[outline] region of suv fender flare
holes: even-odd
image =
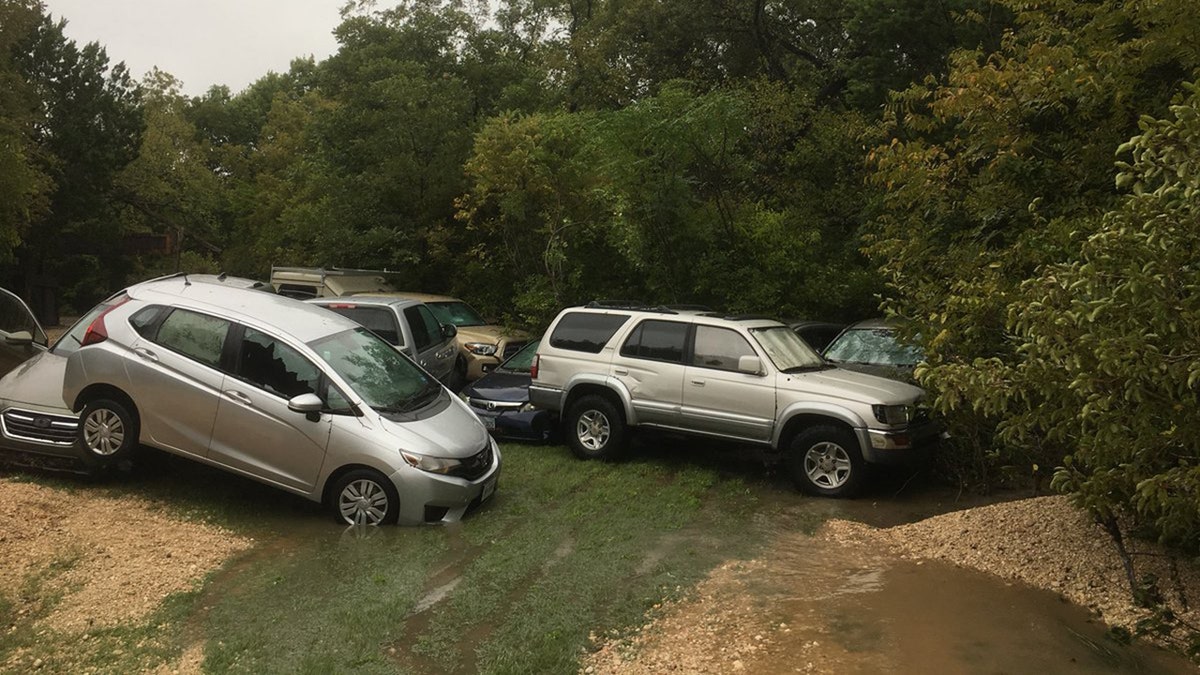
[[[632,405],[632,397],[628,389],[619,379],[606,375],[591,373],[581,373],[572,377],[564,387],[560,409],[565,416],[572,399],[578,396],[578,391],[581,386],[592,386],[604,388],[618,397],[628,425],[633,426],[638,423],[636,414]]]
[[[856,413],[844,407],[835,404],[820,402],[798,402],[790,405],[781,412],[778,423],[775,427],[771,440],[771,447],[783,451],[781,444],[784,440],[784,432],[788,429],[790,421],[799,416],[811,416],[822,417],[845,424],[853,431],[862,446],[864,434],[859,431],[867,427],[866,422]]]

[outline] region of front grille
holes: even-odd
[[[34,412],[17,409],[10,409],[5,411],[1,417],[6,435],[13,438],[62,446],[72,445],[75,441],[79,423],[78,418]]]
[[[474,455],[463,460],[461,464],[448,472],[451,475],[469,480],[475,480],[483,476],[490,470],[493,460],[493,454],[490,446],[490,442],[486,442],[482,450]]]
[[[515,341],[517,342],[510,341],[505,344],[502,356],[502,360],[507,360],[528,343],[524,341]]]

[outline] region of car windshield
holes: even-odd
[[[417,409],[429,402],[441,391],[440,385],[431,377],[379,337],[364,328],[355,328],[313,341],[308,345],[361,396],[366,404],[379,412],[405,412]]]
[[[528,373],[531,371],[532,365],[540,340],[534,340],[528,344],[507,360],[500,365],[497,369],[507,372]]]
[[[477,326],[486,325],[486,321],[471,307],[464,302],[458,301],[450,301],[446,302],[432,302],[426,304],[433,312],[436,318],[443,324],[452,324],[458,327]]]
[[[899,341],[893,329],[887,328],[848,329],[830,345],[825,354],[826,358],[836,362],[900,366],[913,366],[922,359],[922,352],[919,347],[905,344]]]
[[[749,329],[751,334],[779,370],[786,373],[820,369],[828,367],[822,358],[790,328],[786,326]]]

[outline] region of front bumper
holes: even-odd
[[[904,464],[928,460],[939,439],[940,430],[936,424],[929,422],[896,429],[885,429],[861,428],[856,430],[864,460],[869,463],[882,464]]]
[[[400,496],[399,525],[414,525],[426,523],[450,523],[459,521],[466,515],[480,507],[494,495],[501,470],[501,455],[494,439],[488,439],[493,458],[492,465],[482,477],[474,480],[437,474],[406,466],[395,471],[390,477]]]

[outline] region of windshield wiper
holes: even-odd
[[[832,364],[826,363],[819,364],[797,365],[780,371],[786,374],[791,374],[803,372],[810,372],[828,369],[834,367]]]

